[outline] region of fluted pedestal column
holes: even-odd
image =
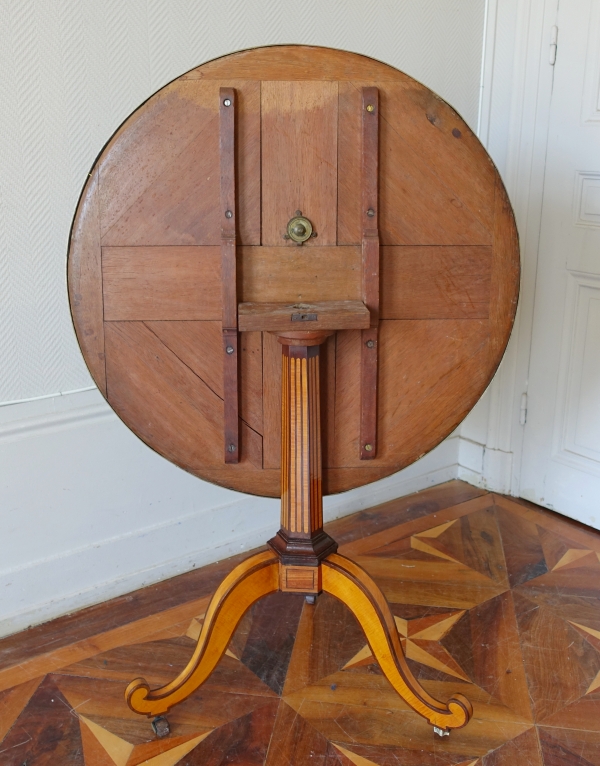
[[[281,529],[268,543],[277,553],[281,563],[281,589],[307,593],[318,593],[321,589],[319,562],[337,550],[337,543],[323,531],[320,390],[320,346],[330,333],[297,332],[278,335],[278,339],[282,346],[282,443],[281,466]]]

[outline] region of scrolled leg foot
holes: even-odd
[[[186,667],[171,683],[151,691],[149,684],[142,678],[135,679],[126,687],[125,698],[130,708],[135,712],[152,717],[160,717],[176,704],[187,698],[208,678],[223,655],[236,628],[248,608],[261,597],[278,590],[279,586],[279,564],[277,556],[269,550],[255,555],[240,564],[223,580],[210,602],[194,654]]]
[[[447,736],[450,729],[464,727],[471,718],[473,711],[471,704],[462,694],[455,694],[445,703],[437,700],[427,693],[411,672],[406,662],[392,613],[382,592],[369,575],[358,565],[341,555],[332,553],[322,564],[322,590],[336,597],[352,611],[364,631],[372,651],[384,675],[404,700],[417,712],[430,722],[440,736]]]

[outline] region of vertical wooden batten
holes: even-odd
[[[378,224],[378,176],[379,154],[378,146],[379,106],[378,88],[365,86],[362,90],[362,141],[361,164],[361,195],[363,300],[370,313],[370,328],[361,331],[361,412],[360,435],[360,460],[374,459],[377,454],[377,389],[378,367],[379,283],[380,248]]]
[[[237,318],[236,227],[235,150],[235,90],[231,88],[220,88],[219,92],[220,136],[220,161],[221,179],[220,183],[221,255],[222,308],[224,393],[224,463],[239,463],[239,364]]]

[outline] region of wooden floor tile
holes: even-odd
[[[30,763],[36,766],[54,766],[54,764],[67,764],[74,766],[84,766],[82,743],[78,721],[76,716],[71,715],[71,707],[56,685],[52,676],[47,676],[40,684],[24,709],[0,744],[0,763],[4,766],[21,766],[25,763]]]
[[[600,734],[596,732],[591,732],[573,729],[538,727],[544,766],[600,766]]]
[[[283,764],[291,766],[304,766],[308,763],[315,763],[324,766],[340,766],[344,763],[339,753],[324,736],[311,726],[308,720],[289,707],[285,702],[281,701],[279,705],[270,745],[264,766],[279,766]]]
[[[513,592],[527,679],[535,720],[539,723],[554,715],[559,715],[560,711],[580,699],[586,697],[591,686],[600,671],[600,653],[562,614],[554,601],[552,608],[545,604],[542,599],[531,599],[527,590]]]
[[[36,690],[43,678],[37,678],[8,690],[0,693],[0,742],[3,739],[29,701],[32,695]]]
[[[272,734],[276,715],[280,700],[272,699],[251,712],[232,721],[218,728],[190,753],[186,759],[186,766],[221,766],[221,764],[242,764],[246,766],[258,766],[264,764]]]
[[[542,756],[540,746],[536,729],[532,727],[522,734],[511,740],[505,743],[495,750],[490,753],[485,755],[477,764],[481,766],[516,766],[522,764],[525,766],[543,766]]]
[[[37,654],[23,660],[15,665],[5,667],[0,670],[0,689],[6,689],[36,677],[43,673],[52,672],[72,663],[91,657],[101,652],[112,648],[131,644],[139,637],[142,641],[168,626],[178,623],[185,617],[189,619],[207,607],[209,598],[200,599],[139,620],[100,634],[92,638],[77,639],[67,646]]]
[[[442,700],[459,691],[471,700],[475,713],[469,725],[445,738],[434,738],[431,726],[408,707],[381,673],[357,621],[342,603],[324,593],[310,606],[301,595],[276,593],[259,601],[244,616],[215,672],[195,694],[169,712],[170,735],[157,740],[147,719],[132,712],[125,703],[124,688],[133,677],[144,676],[154,687],[171,681],[188,662],[201,629],[211,593],[238,559],[225,561],[0,641],[0,764],[108,766],[212,766],[234,764],[253,766],[498,766],[600,766],[600,533],[528,503],[488,493],[459,482],[451,482],[335,522],[327,528],[341,542],[340,551],[365,567],[387,596],[410,669],[429,693]]]

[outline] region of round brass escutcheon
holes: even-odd
[[[313,232],[313,227],[311,222],[305,217],[301,215],[296,215],[287,223],[287,233],[288,237],[298,244],[302,244],[312,236]]]

